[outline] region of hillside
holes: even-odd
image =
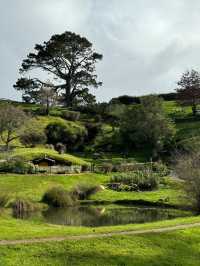
[[[49,116],[40,114],[40,106],[38,105],[9,101],[13,105],[21,107],[24,111],[29,113],[36,119],[38,130],[45,132],[48,125],[56,123],[64,125],[68,133],[72,136],[77,136],[81,152],[84,151],[84,156],[91,156],[93,153],[98,152],[104,153],[104,156],[109,157],[121,157],[120,150],[113,150],[112,146],[117,130],[117,123],[114,129],[109,117],[97,109],[93,115],[89,112],[77,112],[80,113],[79,118],[72,121],[64,118],[63,114],[69,111],[65,108],[59,107],[52,108]],[[192,111],[190,106],[184,107],[179,106],[175,101],[164,101],[164,109],[167,115],[174,121],[176,128],[176,139],[178,143],[182,143],[189,142],[195,138],[199,143],[200,131],[200,117],[192,118]],[[144,161],[149,160],[150,157],[148,149],[143,150],[132,150],[129,155],[139,161]],[[24,147],[24,146],[18,139],[13,142],[13,146]],[[117,113],[119,109],[114,108],[110,114]],[[89,136],[92,135],[91,139],[88,139],[88,130],[91,130],[91,135],[89,132]],[[1,100],[0,105],[4,103],[7,100]],[[102,117],[101,121],[98,121],[100,113]],[[74,153],[74,150],[69,150],[69,153]],[[81,143],[84,141],[84,150]],[[135,104],[135,108],[140,105]],[[75,153],[80,152],[75,150]]]
[[[47,149],[43,148],[18,148],[20,149],[16,149],[11,155],[12,160],[13,159],[17,158],[24,161],[32,161],[38,159],[44,158],[46,156],[51,158],[55,160],[60,163],[65,163],[75,165],[88,165],[89,163],[80,158],[79,157],[68,154],[60,154],[54,150]]]

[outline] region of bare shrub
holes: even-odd
[[[190,153],[192,154],[183,155],[178,157],[177,162],[175,169],[176,174],[179,178],[184,180],[184,186],[186,194],[191,201],[193,205],[197,210],[199,213],[200,211],[200,153]]]

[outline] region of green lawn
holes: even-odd
[[[192,107],[190,106],[184,106],[184,107],[179,105],[176,101],[165,101],[164,100],[163,105],[165,112],[173,117],[182,117],[192,114]]]
[[[5,240],[5,239],[9,240],[18,239],[28,239],[45,237],[54,237],[74,235],[93,234],[114,232],[125,231],[130,231],[149,229],[160,228],[182,224],[188,224],[193,223],[200,222],[200,217],[198,216],[179,218],[168,220],[154,222],[142,224],[133,224],[110,226],[92,227],[64,226],[60,225],[48,224],[38,220],[22,220],[13,218],[8,215],[9,209],[0,213],[0,240]]]
[[[190,138],[196,136],[200,136],[200,120],[197,119],[196,122],[192,116],[192,110],[191,106],[188,106],[182,107],[179,105],[174,101],[164,101],[164,109],[165,111],[170,117],[174,119],[176,118],[177,119],[176,123],[177,133],[177,139],[183,139]],[[185,121],[183,120],[186,119]]]
[[[183,197],[183,192],[179,190],[177,190],[173,188],[162,188],[160,189],[155,191],[147,192],[118,192],[110,190],[105,190],[98,193],[92,197],[92,199],[99,200],[111,201],[124,200],[141,200],[155,203],[156,202],[163,202],[168,204],[177,205],[182,204],[180,203],[184,200]]]
[[[182,122],[176,123],[177,131],[177,138],[180,139],[184,139],[193,137],[198,136],[200,136],[200,121],[194,121],[190,120],[192,121]]]
[[[50,188],[54,186],[62,186],[69,190],[79,183],[82,182],[90,184],[101,184],[107,181],[108,177],[104,175],[97,174],[93,174],[87,173],[89,174],[66,175],[24,175],[8,174],[4,174],[0,175],[0,194],[8,194],[11,199],[18,197],[35,201],[40,201],[44,193]]]
[[[66,175],[18,175],[14,174],[0,175],[0,194],[8,194],[10,199],[12,200],[18,197],[35,201],[40,201],[44,193],[50,188],[54,186],[63,186],[65,189],[70,190],[79,183],[85,183],[95,185],[104,185],[110,181],[110,175],[99,174],[91,173],[84,173],[86,174]],[[113,202],[119,200],[143,200],[151,202],[164,202],[169,204],[178,205],[182,203],[183,199],[183,192],[181,189],[181,185],[174,181],[169,179],[166,185],[157,190],[148,192],[118,192],[106,189],[92,196],[91,200],[104,201],[108,201]]]
[[[200,221],[200,217],[174,219],[173,221],[167,221],[148,224],[138,225],[115,226],[95,228],[63,226],[46,224],[41,220],[19,220],[12,218],[9,214],[9,209],[0,210],[0,239],[11,239],[54,236],[61,236],[67,234],[75,235],[76,234],[106,232],[118,230],[130,230],[154,226],[166,226],[168,224]],[[44,192],[51,187],[61,185],[70,191],[77,183],[84,182],[97,185],[101,184],[105,184],[109,181],[110,177],[109,175],[95,174],[83,174],[63,176],[64,175],[0,175],[0,194],[9,194],[11,200],[12,200],[18,197],[28,199],[36,202],[41,200],[41,198]],[[167,180],[166,186],[156,191],[148,192],[116,192],[106,189],[96,194],[92,198],[92,200],[99,201],[106,201],[113,202],[119,200],[140,200],[140,199],[151,202],[165,202],[169,204],[179,204],[183,203],[180,195],[182,194],[181,185],[176,182],[171,180]]]
[[[73,241],[65,241],[58,243],[19,245],[7,247],[0,247],[0,265],[5,266],[15,266],[17,265],[26,266],[30,265],[35,266],[51,265],[56,266],[66,265],[73,266],[96,266],[100,265],[103,266],[130,266],[148,266],[196,266],[200,265],[200,228],[180,230],[168,233],[151,234],[147,234],[135,236],[119,236],[104,238]]]

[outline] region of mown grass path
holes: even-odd
[[[69,240],[80,240],[84,239],[101,238],[116,236],[131,235],[136,235],[152,233],[156,233],[171,232],[171,231],[187,229],[196,227],[200,227],[200,221],[199,223],[185,224],[178,225],[174,226],[159,228],[142,230],[128,231],[123,231],[107,233],[90,234],[73,236],[57,237],[39,238],[35,239],[17,240],[0,240],[0,246],[12,245],[25,244],[44,243],[51,242],[59,242]]]

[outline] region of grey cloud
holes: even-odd
[[[49,39],[52,34],[71,30],[85,36],[94,43],[95,48],[104,55],[104,59],[97,67],[97,73],[104,86],[95,92],[99,100],[107,100],[120,94],[142,95],[147,93],[172,91],[176,86],[176,81],[182,72],[192,67],[199,69],[198,57],[200,45],[200,32],[199,28],[200,18],[200,2],[196,0],[191,1],[185,0],[133,0],[122,1],[118,0],[47,0],[0,0],[0,19],[1,31],[0,54],[1,61],[0,70],[1,84],[0,97],[20,99],[20,95],[12,87],[18,76],[18,71],[21,61],[33,48],[35,44]]]

